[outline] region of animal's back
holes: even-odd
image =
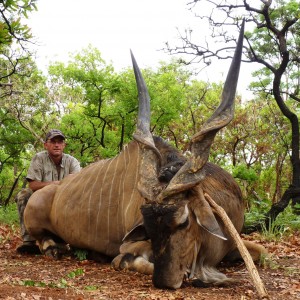
[[[110,256],[115,256],[119,251],[119,247],[125,234],[133,228],[142,218],[139,208],[143,201],[137,188],[138,178],[138,168],[140,149],[136,142],[132,142],[125,146],[122,152],[117,156],[113,158],[97,162],[85,168],[79,173],[63,180],[56,193],[53,202],[51,214],[50,218],[57,234],[68,243],[74,246],[94,250]]]

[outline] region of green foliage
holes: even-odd
[[[265,213],[270,209],[270,201],[269,201],[266,199],[259,201],[255,199],[252,198],[249,202],[248,205],[249,208],[248,209],[245,213],[245,226],[248,227],[258,222],[263,218]]]
[[[45,85],[45,79],[37,69],[35,64],[31,60],[27,59],[28,60],[20,62],[18,70],[23,72],[22,76],[16,75],[11,75],[11,79],[14,89],[18,89],[18,93],[13,93],[8,100],[0,97],[1,106],[0,113],[0,201],[0,205],[7,201],[16,180],[19,178],[18,182],[13,192],[13,196],[20,190],[31,159],[36,150],[41,150],[40,136],[44,136],[43,127],[47,127],[48,119],[52,124],[51,105],[51,101],[45,101],[46,90]]]
[[[53,85],[58,84],[57,88],[59,93],[63,96],[67,114],[63,115],[61,128],[72,142],[68,147],[72,154],[81,160],[83,166],[96,160],[112,156],[119,152],[124,142],[128,141],[127,133],[132,134],[132,111],[135,111],[136,107],[135,97],[131,95],[125,98],[128,93],[128,86],[134,86],[133,74],[130,74],[132,80],[128,85],[128,73],[124,73],[124,78],[120,75],[115,74],[112,66],[108,64],[103,60],[99,51],[90,46],[86,49],[83,49],[80,53],[74,54],[68,64],[56,63],[49,67],[49,71]],[[124,94],[120,89],[125,88]],[[128,102],[132,104],[134,100],[133,106],[128,104]]]
[[[300,230],[300,216],[296,214],[294,214],[293,209],[291,205],[289,205],[277,218],[275,224],[276,225],[280,226],[284,226],[284,230],[290,230],[288,229],[295,230]],[[297,204],[298,206],[300,205],[298,204]]]
[[[79,276],[84,275],[84,270],[80,268],[78,269],[77,269],[68,273],[67,276],[69,278],[74,278]]]
[[[24,280],[23,283],[24,286],[28,286],[32,287],[33,286],[42,287],[46,287],[47,285],[43,282],[38,282],[31,280]]]
[[[268,255],[263,255],[261,256],[259,264],[265,268],[270,268],[271,270],[275,270],[281,268],[279,267],[283,267],[276,261],[272,255],[270,255],[266,254]]]
[[[0,224],[10,225],[9,226],[14,235],[14,233],[19,230],[18,212],[17,211],[16,204],[13,204],[6,207],[0,206]],[[2,244],[6,243],[11,240],[12,236],[11,237],[11,232],[5,233],[5,231],[2,231],[0,235],[0,244]]]
[[[300,216],[293,213],[293,210],[290,204],[282,213],[280,213],[274,222],[270,224],[269,228],[264,227],[262,232],[265,239],[269,240],[273,240],[280,239],[284,235],[289,233],[292,231],[300,231]],[[245,217],[245,226],[248,227],[263,219],[264,215],[270,208],[270,203],[266,200],[263,201],[253,201],[250,209],[246,212]]]
[[[252,182],[257,180],[258,178],[258,177],[255,171],[251,168],[247,168],[247,166],[243,165],[239,165],[234,167],[232,173],[233,177],[244,180]]]
[[[33,287],[41,287],[56,288],[60,288],[64,289],[70,287],[74,287],[77,283],[72,281],[76,281],[79,276],[79,278],[83,276],[84,276],[84,270],[80,268],[66,274],[66,276],[62,278],[57,282],[47,282],[30,280],[30,279],[19,282],[20,285],[28,286]],[[97,287],[93,286],[87,286],[86,289],[89,290],[97,290]]]
[[[277,224],[274,222],[275,223],[271,223],[267,229],[264,225],[263,223],[262,237],[267,241],[279,241],[291,230],[283,224]]]
[[[95,286],[91,285],[93,286],[87,286],[86,285],[85,290],[90,291],[94,291],[99,289],[97,288],[99,287]]]
[[[12,225],[19,224],[19,219],[18,212],[17,208],[16,203],[12,203],[8,205],[4,207],[5,206],[0,206],[0,222],[1,224],[5,224]]]
[[[23,19],[28,17],[28,13],[36,10],[36,4],[37,0],[6,0],[0,2],[0,8],[1,12],[0,19],[0,87],[1,85],[0,94],[0,99],[13,95],[16,92],[12,76],[15,74],[26,76],[25,75],[21,66],[28,58],[30,54],[27,47],[29,42],[32,42],[32,38],[31,30],[27,25],[23,23]]]
[[[32,37],[29,27],[21,22],[21,18],[28,18],[28,13],[37,9],[36,4],[37,0],[7,0],[5,1],[1,1],[0,6],[2,13],[0,19],[0,51],[3,45],[10,45],[13,41],[18,42],[31,39]]]
[[[112,66],[106,64],[98,50],[90,46],[81,52],[74,55],[67,65],[60,63],[53,64],[49,69],[52,85],[58,84],[56,91],[64,96],[65,115],[61,118],[61,128],[68,137],[68,151],[79,159],[84,166],[96,160],[113,156],[119,153],[125,143],[129,142],[135,129],[138,102],[136,82],[131,68],[122,70],[119,74],[114,73]],[[178,134],[178,122],[180,125],[186,99],[185,90],[186,84],[190,77],[189,73],[185,71],[176,63],[162,64],[159,70],[155,72],[150,69],[142,70],[148,86],[151,98],[152,112],[152,126],[154,134],[174,138],[174,134]],[[183,136],[184,128],[180,127]]]
[[[82,261],[87,259],[88,251],[84,249],[75,249],[74,252],[75,257],[79,260]]]

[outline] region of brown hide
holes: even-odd
[[[44,197],[43,201],[53,201],[51,211],[43,212],[50,217],[40,221],[48,224],[39,223],[39,228],[49,228],[66,242],[75,247],[91,249],[113,257],[119,253],[119,248],[126,233],[130,231],[135,225],[141,222],[142,218],[140,211],[140,207],[143,202],[140,194],[137,189],[140,148],[137,142],[133,141],[124,147],[123,151],[117,156],[113,158],[97,162],[85,168],[78,174],[66,177],[58,187],[53,200]],[[43,199],[43,189],[38,193],[34,193],[28,202],[32,202],[32,206],[37,205],[36,211],[43,207],[39,203],[41,196]],[[30,229],[33,227],[31,223],[33,218],[25,217],[26,227]],[[30,210],[26,206],[25,215],[30,214]]]
[[[241,232],[244,221],[244,209],[245,209],[240,188],[230,174],[223,170],[219,166],[209,163],[207,163],[204,168],[206,172],[206,177],[196,188],[201,188],[204,192],[209,194],[215,201],[219,205],[225,210],[238,232]],[[202,242],[202,247],[209,250],[205,254],[200,252],[199,255],[206,258],[204,262],[205,264],[213,266],[220,262],[223,257],[230,251],[234,249],[235,245],[227,232],[223,223],[217,215],[216,218],[225,237],[229,240],[225,241],[207,232],[202,230],[201,236],[203,241],[205,241],[205,246]],[[190,203],[191,210],[193,210],[193,205],[197,204],[197,199],[192,202],[194,203]]]
[[[226,254],[235,248],[234,244],[221,221],[216,217],[222,232],[228,240],[221,239],[205,229],[200,225],[210,223],[208,214],[203,213],[204,202],[199,195],[199,190],[207,193],[220,205],[224,208],[239,233],[242,229],[244,218],[244,205],[240,189],[230,174],[215,165],[207,162],[203,168],[206,175],[204,180],[199,183],[193,190],[174,201],[170,198],[163,203],[157,204],[147,204],[142,207],[145,228],[152,242],[154,259],[154,268],[153,281],[155,286],[161,288],[179,288],[186,272],[189,273],[192,268],[194,258],[197,257],[195,261],[194,276],[207,283],[212,282],[225,281],[229,279],[215,269],[216,266]],[[183,211],[184,205],[189,209],[187,226],[184,219],[174,227],[174,220],[179,218],[178,211]]]
[[[56,191],[59,185],[47,185],[42,189],[35,192],[30,198],[24,212],[24,220],[26,227],[30,234],[40,241],[44,238],[47,232],[55,233],[49,218],[49,212],[51,211],[52,201],[54,197]]]
[[[240,221],[236,225],[238,231],[240,231],[242,227],[244,219],[244,204],[241,191],[238,185],[231,175],[218,166],[211,163],[207,163],[204,168],[206,176],[204,180],[199,183],[198,187],[201,187],[203,191],[211,196],[227,213],[230,219],[234,222]],[[238,215],[236,212],[238,209]]]

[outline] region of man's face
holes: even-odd
[[[58,136],[59,137],[55,137],[52,139],[48,139],[44,144],[45,149],[48,151],[49,155],[54,157],[58,157],[62,156],[63,151],[66,145],[64,140],[63,138]]]

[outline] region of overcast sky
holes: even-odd
[[[158,50],[163,48],[166,41],[179,45],[177,28],[182,31],[186,28],[199,26],[199,22],[188,9],[187,0],[85,0],[39,0],[37,4],[39,11],[31,13],[28,23],[40,45],[37,49],[37,61],[39,68],[46,70],[50,61],[67,61],[69,54],[81,50],[90,44],[100,50],[103,59],[108,63],[110,63],[118,70],[124,67],[132,66],[129,51],[132,50],[140,67],[156,67],[160,61],[169,61],[172,57]],[[219,61],[203,71],[200,79],[214,81],[224,80],[229,62]],[[245,91],[246,85],[245,81],[249,76],[245,77],[246,67],[242,66],[241,76],[238,89]],[[207,28],[201,28],[201,34],[209,33]]]

